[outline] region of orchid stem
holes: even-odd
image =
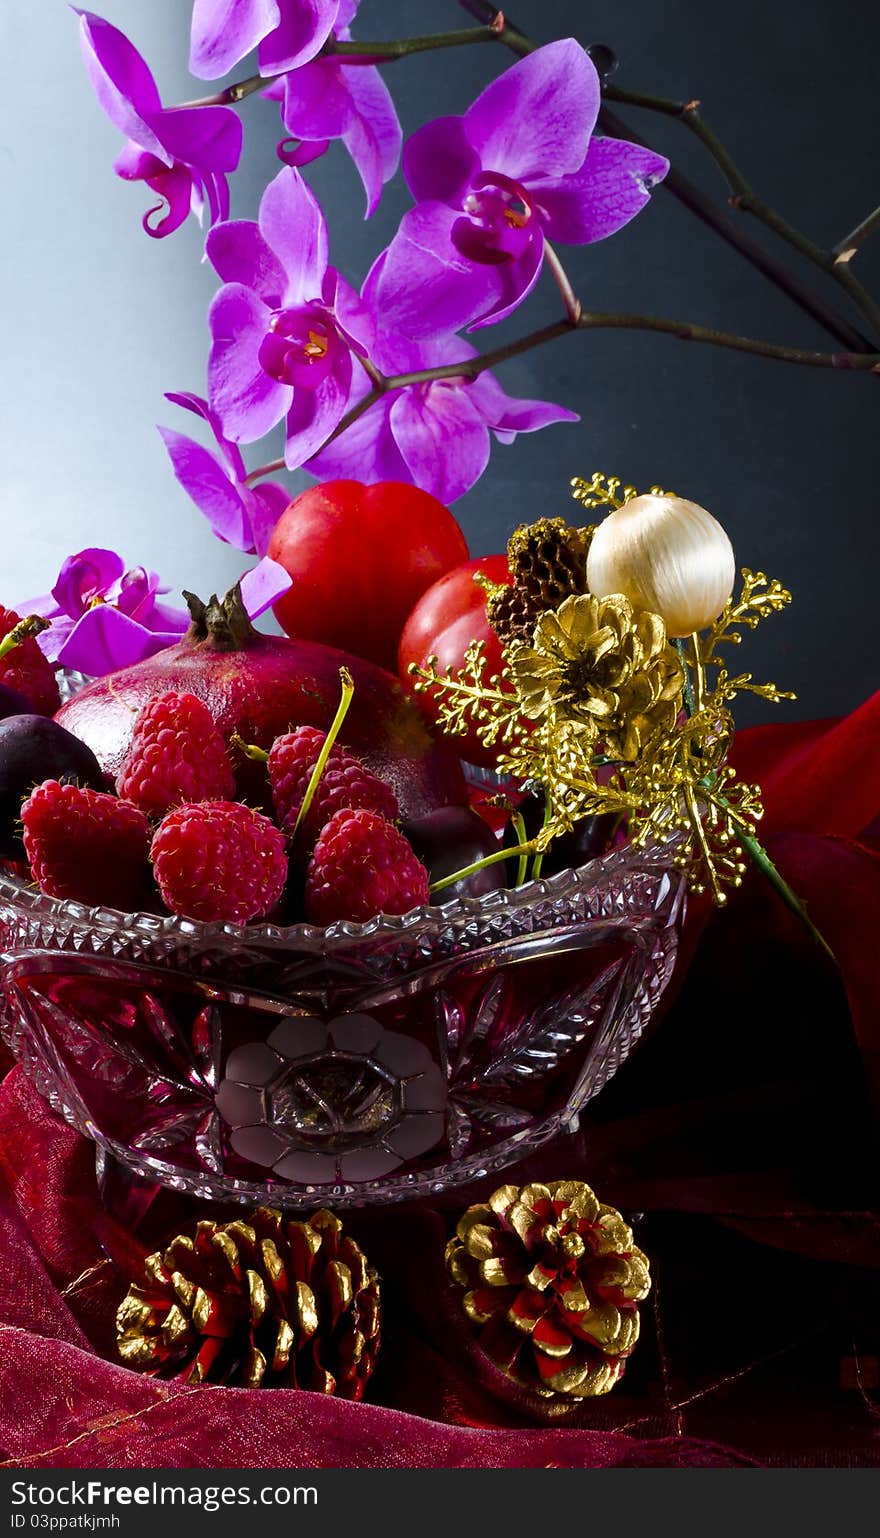
[[[492,25],[480,26],[395,40],[369,41],[337,40],[331,37],[321,51],[323,55],[380,63],[388,62],[422,52],[503,40],[499,27]]]
[[[244,484],[249,485],[258,480],[282,470],[286,469],[286,462],[282,457],[259,467],[249,473],[245,478]]]
[[[673,166],[660,186],[712,230],[849,351],[874,352],[872,344],[795,273],[751,237],[689,179]],[[841,282],[841,267],[846,265],[837,254],[845,242],[828,254],[774,214],[768,205],[758,202],[719,139],[699,117],[696,102],[682,103],[628,92],[606,83],[602,91],[605,101],[617,101],[679,118],[699,136],[711,153],[718,149],[722,158],[716,162],[724,172],[731,171],[744,183],[739,190],[749,195],[748,210],[815,263],[820,255],[819,265]],[[500,26],[500,40],[521,58],[538,46],[489,0],[458,0],[463,9],[481,24]],[[634,141],[648,148],[653,147],[603,105],[599,117],[599,130],[612,137]],[[855,302],[865,298],[874,312],[877,308],[858,282],[851,278],[842,282]],[[863,238],[879,225],[869,214],[864,235],[860,225],[855,233]],[[740,199],[734,205],[744,209],[747,204]]]
[[[297,834],[309,811],[332,749],[348,711],[354,692],[354,680],[346,667],[340,667],[339,672],[341,687],[341,696],[339,705],[311,774],[294,826],[290,842],[294,842]]]
[[[376,41],[328,39],[318,56],[350,59],[353,64],[382,64],[422,52],[482,43],[505,41],[500,27],[495,24],[407,38]],[[224,105],[235,106],[252,94],[268,87],[283,76],[257,74],[232,83],[217,93],[178,104],[184,108]]]
[[[432,895],[476,873],[489,866],[514,857],[536,853],[536,840],[532,840],[511,848],[502,848],[474,863],[437,881],[430,886],[429,890]]]
[[[836,369],[880,373],[880,353],[823,353],[782,346],[715,330],[687,322],[634,314],[585,311],[576,322],[567,316],[514,341],[477,357],[395,376],[384,376],[374,370],[375,383],[372,389],[345,414],[317,452],[322,452],[387,393],[423,383],[447,379],[475,379],[488,369],[574,331],[601,329],[642,330],[675,336],[680,340],[733,349],[791,363]],[[285,466],[280,460],[251,473],[246,484]]]
[[[852,260],[865,240],[880,228],[880,205],[863,220],[842,240],[833,247],[832,254],[836,264],[847,263]]]
[[[545,238],[544,243],[545,260],[561,294],[568,318],[575,326],[579,321],[583,312],[583,307],[573,288],[571,281],[554,247]]]
[[[50,621],[42,616],[32,615],[17,622],[0,643],[0,661],[4,658],[14,649],[28,639],[35,636],[50,627]]]

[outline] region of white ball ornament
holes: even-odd
[[[600,523],[591,543],[587,565],[587,587],[597,598],[622,593],[636,607],[662,616],[670,637],[682,637],[707,627],[719,616],[732,592],[735,576],[734,552],[729,537],[719,522],[704,507],[680,497],[650,494],[634,497]]]

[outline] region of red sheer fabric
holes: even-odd
[[[194,1220],[196,1204],[164,1192],[147,1212],[137,1236],[109,1216],[98,1197],[92,1147],[67,1127],[14,1069],[0,1089],[0,1462],[25,1467],[311,1467],[510,1466],[585,1467],[880,1463],[880,1221],[876,1214],[876,1115],[880,1098],[880,972],[876,934],[880,910],[880,699],[879,695],[846,720],[742,732],[735,751],[739,771],[766,789],[766,845],[835,951],[839,975],[762,880],[753,875],[724,914],[692,911],[675,994],[648,1039],[589,1111],[580,1132],[538,1155],[508,1178],[579,1176],[632,1215],[656,1276],[640,1342],[622,1384],[605,1400],[588,1403],[563,1423],[540,1424],[533,1406],[503,1395],[476,1353],[443,1280],[442,1247],[458,1209],[484,1192],[455,1193],[437,1206],[352,1213],[347,1221],[384,1279],[385,1344],[366,1404],[356,1406],[307,1394],[185,1387],[141,1377],[114,1362],[113,1315],[143,1252]]]

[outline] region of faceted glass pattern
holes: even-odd
[[[48,899],[9,876],[0,876],[0,1023],[6,1040],[33,1081],[72,1124],[135,1175],[207,1198],[284,1206],[392,1201],[437,1192],[497,1171],[568,1127],[633,1049],[671,974],[684,905],[683,878],[664,850],[624,848],[588,865],[515,889],[332,928],[210,925],[147,914],[131,915]]]

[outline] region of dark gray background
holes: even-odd
[[[241,569],[237,556],[214,540],[171,476],[154,424],[183,416],[161,400],[164,389],[204,389],[205,309],[215,284],[194,222],[165,242],[151,242],[139,229],[148,192],[116,181],[110,169],[120,141],[95,104],[80,63],[74,18],[63,0],[1,0],[0,21],[4,84],[0,99],[0,179],[6,231],[0,252],[3,352],[0,387],[3,451],[1,600],[13,602],[50,586],[63,555],[88,544],[114,544],[133,563],[152,564],[175,586],[218,587]],[[568,477],[603,468],[643,486],[657,481],[707,505],[727,524],[741,562],[764,568],[793,587],[797,605],[748,643],[741,664],[798,690],[799,702],[778,709],[806,716],[849,710],[877,686],[877,379],[794,367],[644,334],[617,332],[566,338],[505,366],[502,377],[511,392],[559,400],[581,411],[581,425],[557,427],[496,449],[486,476],[456,507],[476,554],[499,548],[513,523],[566,510]],[[870,0],[745,0],[723,7],[694,0],[517,0],[515,20],[540,41],[567,34],[612,45],[620,56],[619,85],[703,102],[705,112],[766,199],[818,241],[832,245],[880,200],[876,119],[880,8]],[[612,241],[563,253],[580,293],[589,307],[649,311],[807,347],[834,348],[821,331],[661,190],[645,214]],[[364,224],[362,188],[339,145],[308,173],[328,213],[333,260],[358,281],[409,203],[401,181],[389,188],[376,219]],[[483,46],[403,61],[385,71],[407,132],[439,113],[462,110],[509,56]],[[149,59],[167,103],[205,92],[186,75],[189,0],[95,0],[96,8],[128,33]],[[280,136],[275,108],[254,98],[244,105],[247,151],[233,190],[233,214],[252,218]],[[358,35],[387,37],[462,25],[454,0],[362,0]],[[619,110],[708,191],[725,196],[717,172],[679,124]],[[556,316],[558,304],[548,280],[517,318],[479,341],[487,347]],[[880,236],[858,261],[861,276],[880,288]],[[773,709],[746,703],[744,718],[771,719]]]

